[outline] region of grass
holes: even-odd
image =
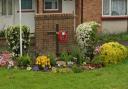
[[[111,65],[107,67],[95,70],[83,72],[84,73],[63,73],[65,74],[59,73],[61,74],[51,73],[37,72],[22,70],[14,70],[0,69],[0,89],[128,89],[128,61],[125,62],[120,64],[115,65]]]

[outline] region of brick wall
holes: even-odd
[[[100,23],[101,23],[102,9],[102,0],[83,0],[83,21],[96,21]]]
[[[82,16],[81,18],[82,14],[82,11],[81,13],[82,9],[82,0],[77,0],[75,1],[76,13],[76,26],[80,24],[82,20]]]
[[[39,51],[45,53],[49,52],[56,53],[56,36],[54,32],[56,31],[56,24],[59,24],[59,30],[63,30],[67,32],[68,34],[68,42],[66,43],[59,43],[59,52],[63,50],[68,48],[73,42],[74,37],[73,34],[74,36],[73,18],[74,18],[72,14],[58,14],[60,13],[56,14],[52,13],[53,14],[40,14],[39,16],[39,14],[35,16],[35,21],[36,21],[35,23],[36,29],[35,33],[36,31],[35,35],[36,33],[36,47],[37,51]]]
[[[39,51],[46,53],[47,52],[51,52],[55,53],[56,51],[56,39],[55,34],[48,34],[56,31],[56,24],[59,24],[59,29],[63,29],[68,32],[68,43],[64,44],[60,44],[59,42],[59,51],[63,50],[63,49],[67,48],[72,44],[74,43],[74,33],[73,28],[74,30],[73,24],[74,24],[73,20],[74,18],[72,14],[54,13],[43,13],[43,4],[42,0],[38,0],[38,12],[36,16],[35,17],[35,22],[36,32],[35,30],[36,38],[36,50]],[[102,0],[76,0],[76,26],[81,23],[81,21],[85,22],[86,21],[96,21],[100,23],[101,23],[102,9]]]

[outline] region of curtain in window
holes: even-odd
[[[6,15],[7,14],[6,11],[7,13],[6,9],[7,11],[6,4],[7,0],[2,0],[2,15]]]
[[[126,15],[127,9],[126,10],[127,6],[127,0],[112,0],[111,4],[112,12],[111,10],[111,15]]]
[[[58,0],[45,0],[45,9],[58,9]]]
[[[109,15],[110,5],[110,0],[103,0],[103,15]]]
[[[52,3],[52,9],[57,9],[57,3],[58,1],[57,0],[53,0]]]
[[[8,15],[12,15],[12,0],[8,0]]]

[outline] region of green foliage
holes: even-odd
[[[122,33],[114,34],[102,33],[103,34],[99,34],[99,38],[98,39],[100,43],[102,43],[114,41],[128,41],[128,33]]]
[[[27,66],[31,64],[31,57],[28,55],[24,55],[18,58],[18,65],[21,66],[27,67]]]
[[[78,44],[83,52],[84,52],[86,60],[87,59],[92,60],[94,56],[93,53],[93,52],[95,48],[95,46],[97,42],[97,27],[100,25],[98,23],[94,22],[86,22],[84,23],[79,25],[76,30],[76,36]]]
[[[5,30],[1,30],[0,33],[0,37],[5,37]]]
[[[77,64],[81,64],[85,61],[84,58],[84,54],[83,53],[78,46],[72,46],[71,49],[71,54],[73,58],[72,61],[76,62]]]
[[[95,56],[91,62],[91,63],[98,64],[103,63],[102,59],[101,61],[102,57],[101,55],[95,55]]]
[[[103,44],[100,48],[100,52],[98,56],[99,57],[95,59],[98,60],[102,62],[102,63],[106,65],[109,64],[116,64],[121,61],[125,59],[128,55],[128,51],[126,47],[116,42],[111,42]]]
[[[71,57],[73,56],[67,53],[69,52],[64,52],[66,51],[62,52],[60,55],[60,58],[61,60],[66,62],[71,61],[73,57]]]
[[[8,44],[9,49],[16,54],[15,55],[15,56],[19,56],[20,50],[20,27],[18,26],[11,26],[7,28],[6,31],[6,37]],[[30,31],[29,27],[28,27],[24,25],[23,27],[22,25],[22,44],[23,48],[22,46],[23,50],[23,53],[27,53],[30,43]]]
[[[83,72],[83,71],[82,67],[75,65],[72,67],[72,71],[75,73],[79,73]]]
[[[55,55],[51,54],[49,54],[48,57],[50,60],[50,62],[51,66],[55,66],[56,64],[56,59]]]

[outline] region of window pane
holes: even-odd
[[[21,0],[21,8],[24,9],[32,9],[32,0]]]
[[[58,9],[58,0],[45,0],[44,4],[45,2],[45,9]]]
[[[8,15],[12,15],[12,0],[8,0]]]
[[[126,15],[127,13],[127,0],[112,0],[112,6],[111,4],[112,12],[111,14],[114,15]]]
[[[6,11],[7,7],[6,9],[6,4],[7,0],[2,0],[2,15],[6,15],[7,14]]]
[[[110,4],[110,0],[103,0],[103,15],[109,15],[109,11],[110,7],[109,2]]]

